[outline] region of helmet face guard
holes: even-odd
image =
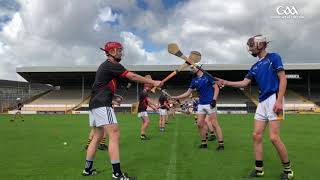
[[[248,39],[247,44],[247,49],[249,53],[250,54],[255,57],[257,57],[259,53],[267,47],[267,44],[270,42],[267,42],[266,37],[265,37],[262,35],[257,35],[255,36],[254,36]]]
[[[195,63],[196,66],[191,65],[190,68],[190,72],[193,74],[197,74],[199,72],[199,68],[197,67],[200,67],[201,69],[202,65],[202,64],[198,62],[199,63]]]

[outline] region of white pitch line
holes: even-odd
[[[177,125],[178,123],[176,119],[176,125],[174,134],[173,141],[171,145],[170,161],[168,167],[166,176],[166,180],[176,180],[176,157],[177,155],[176,148],[178,133]]]

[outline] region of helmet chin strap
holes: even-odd
[[[120,62],[121,60],[121,58],[117,58],[111,54],[109,52],[108,55],[112,57],[115,61]]]
[[[121,58],[117,58],[114,56],[110,54],[108,55],[111,56],[115,61],[120,62],[121,60]]]
[[[257,57],[259,55],[255,54],[252,54],[253,57]]]

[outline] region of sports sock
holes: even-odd
[[[93,160],[86,160],[85,170],[88,171],[90,171],[92,169],[93,165]]]
[[[207,139],[203,140],[202,139],[201,144],[207,144]]]
[[[290,161],[289,161],[285,163],[284,162],[282,163],[284,168],[283,171],[283,172],[287,174],[292,172],[291,165]]]
[[[215,134],[214,130],[213,132],[212,130],[210,133],[211,136],[214,136]]]
[[[255,163],[255,168],[256,172],[261,173],[263,172],[263,161],[261,160],[256,160]]]
[[[112,160],[111,162],[113,170],[113,174],[117,177],[118,177],[122,174],[120,166],[120,161],[118,160]]]

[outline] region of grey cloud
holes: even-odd
[[[1,67],[6,66],[10,67],[2,70],[10,69],[11,75],[15,66],[44,65],[73,65],[98,64],[105,58],[103,53],[98,49],[108,40],[122,41],[125,46],[125,56],[123,60],[123,64],[181,64],[180,60],[166,52],[166,45],[170,42],[177,42],[186,54],[192,50],[197,50],[203,53],[203,63],[252,63],[256,60],[247,53],[245,45],[247,38],[258,33],[263,33],[272,41],[268,50],[279,52],[286,63],[303,62],[319,62],[318,53],[319,49],[318,45],[320,28],[320,2],[316,0],[305,1],[301,0],[289,0],[283,1],[273,0],[267,1],[245,0],[236,1],[230,0],[212,0],[208,1],[190,0],[179,3],[177,7],[168,9],[157,0],[150,0],[146,1],[149,9],[145,11],[138,7],[136,0],[108,0],[86,1],[71,0],[66,3],[64,0],[49,1],[39,0],[34,0],[27,4],[23,1],[19,1],[21,4],[18,9],[23,22],[24,29],[16,40],[9,39],[0,30],[0,42],[11,48],[7,49],[0,48]],[[294,5],[305,18],[300,20],[284,20],[272,19],[271,16],[276,15],[275,8],[280,5]],[[98,32],[94,27],[101,9],[109,6],[114,13],[118,13],[116,25],[106,22],[100,22]],[[147,42],[164,48],[153,52],[147,52],[143,47]],[[10,1],[0,1],[0,9],[8,9],[6,14],[14,13],[15,5],[4,8],[1,3]],[[10,76],[0,74],[1,78]],[[15,74],[9,77],[14,78]]]

